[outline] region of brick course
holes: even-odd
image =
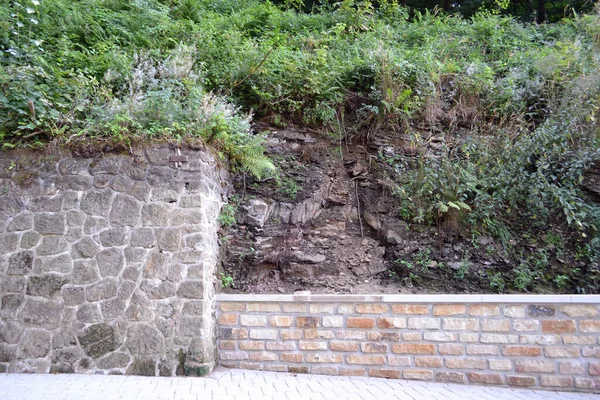
[[[298,373],[374,377],[523,387],[558,390],[585,391],[600,391],[600,326],[598,305],[488,304],[419,304],[367,303],[255,302],[221,302],[218,306],[219,357],[221,364],[229,367]]]

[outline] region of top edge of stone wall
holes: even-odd
[[[262,294],[258,295],[250,294],[222,294],[217,295],[217,302],[295,302],[318,303],[326,302],[331,303],[446,303],[484,303],[505,304],[516,303],[539,304],[600,304],[600,295],[503,295],[487,294],[483,295],[443,294],[406,295],[368,294],[355,295],[339,294],[300,294],[294,295]]]

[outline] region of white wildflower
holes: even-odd
[[[28,14],[32,14],[35,13],[35,10],[32,8],[27,7],[26,10],[26,11]]]

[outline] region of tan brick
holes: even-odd
[[[222,350],[235,350],[236,348],[236,341],[221,341],[219,344],[219,349]]]
[[[269,317],[269,325],[273,327],[291,327],[293,323],[293,317],[289,316],[273,316]]]
[[[540,382],[541,386],[558,387],[573,387],[573,380],[571,377],[549,376],[540,376]]]
[[[239,348],[242,350],[264,350],[265,348],[265,342],[263,341],[239,341]]]
[[[433,344],[428,344],[406,343],[399,344],[392,344],[392,352],[398,354],[435,354],[436,346]]]
[[[410,357],[402,356],[389,356],[388,359],[388,365],[391,366],[410,366],[411,362]]]
[[[545,356],[549,358],[578,358],[580,355],[579,349],[574,347],[545,347]]]
[[[465,376],[463,373],[457,372],[448,372],[442,371],[440,372],[436,372],[435,375],[435,380],[439,382],[464,383],[465,381]]]
[[[305,355],[305,361],[309,363],[343,363],[343,356],[339,354],[323,353],[309,353]]]
[[[270,351],[289,351],[296,350],[296,343],[292,341],[287,341],[283,342],[279,341],[281,342],[267,342],[266,345],[266,349]]]
[[[279,356],[281,362],[285,362],[300,363],[304,361],[303,356],[303,354],[291,353],[281,353]]]
[[[219,365],[223,366],[225,368],[233,369],[237,369],[239,366],[239,362],[235,361],[225,361],[221,360],[219,363]]]
[[[310,303],[309,308],[311,314],[333,314],[334,312],[334,305],[332,304],[311,304]]]
[[[358,351],[358,343],[353,341],[342,341],[332,340],[330,343],[330,350],[332,351],[347,352],[354,352]]]
[[[358,340],[364,340],[366,337],[366,333],[363,331],[353,331],[341,330],[335,332],[335,335],[337,339]]]
[[[508,360],[498,359],[496,360],[489,360],[489,368],[492,370],[506,371],[510,371],[512,368],[512,362]]]
[[[534,332],[539,330],[540,323],[536,320],[513,320],[513,328],[515,331],[522,332]]]
[[[469,343],[478,342],[479,340],[479,334],[475,333],[460,333],[459,340],[464,343]]]
[[[394,314],[409,315],[424,315],[429,314],[428,306],[424,305],[392,305],[392,311]]]
[[[598,317],[598,307],[595,305],[564,305],[559,308],[560,311],[571,317]]]
[[[499,350],[497,346],[489,345],[468,345],[467,348],[467,354],[470,355],[497,355]]]
[[[485,359],[454,358],[446,358],[445,361],[446,367],[452,369],[485,369]]]
[[[548,345],[561,344],[561,337],[554,335],[520,335],[520,344],[529,344]]]
[[[536,379],[535,377],[527,376],[522,376],[508,375],[507,377],[507,381],[508,385],[512,386],[516,386],[527,387],[536,385]]]
[[[433,315],[436,316],[464,315],[466,314],[466,306],[462,304],[439,304],[433,306]]]
[[[510,325],[509,320],[501,320],[487,319],[483,319],[481,322],[482,331],[487,332],[510,332]]]
[[[400,340],[400,334],[396,332],[368,332],[367,336],[368,340],[373,341],[378,341],[399,342]]]
[[[346,364],[371,365],[381,365],[385,364],[385,357],[381,355],[347,355],[346,358]]]
[[[301,328],[316,328],[318,325],[318,317],[304,316],[300,316],[296,318],[296,327]]]
[[[331,339],[335,337],[334,332],[330,330],[329,330],[308,329],[304,331],[304,338],[308,340],[323,339]]]
[[[299,349],[301,350],[310,351],[327,350],[327,342],[312,342],[302,341],[303,340],[299,341]]]
[[[599,376],[600,374],[600,363],[590,362],[589,365],[589,374],[592,376]]]
[[[240,318],[240,325],[244,326],[261,327],[265,327],[267,322],[266,316],[254,315],[241,315]]]
[[[600,332],[600,320],[583,320],[579,321],[579,327],[581,332],[588,333],[595,333]]]
[[[423,340],[423,334],[419,332],[404,332],[406,333],[402,333],[402,340],[407,341],[419,341]]]
[[[439,318],[416,317],[408,318],[408,328],[411,329],[425,330],[426,329],[440,329],[441,322]]]
[[[287,365],[273,364],[268,364],[264,365],[264,371],[277,372],[288,372],[288,367]]]
[[[223,313],[218,316],[218,323],[221,325],[236,325],[237,323],[237,314],[235,314]]]
[[[327,366],[321,366],[317,365],[311,367],[310,372],[311,374],[328,375],[334,376],[339,375],[339,372],[337,367]]]
[[[500,314],[499,311],[499,307],[495,305],[471,305],[469,308],[469,314],[472,316],[497,316]]]
[[[439,353],[442,355],[463,355],[465,351],[463,345],[456,344],[444,343],[445,344],[440,344],[438,347]]]
[[[519,306],[513,305],[515,306],[505,306],[503,309],[503,315],[507,317],[514,318],[524,318],[526,315],[526,310],[525,306]]]
[[[585,357],[591,357],[600,358],[600,347],[583,347],[582,350],[582,355]]]
[[[515,371],[519,373],[531,373],[529,372],[537,373],[541,372],[550,373],[555,373],[555,365],[553,361],[547,360],[528,360],[526,361],[515,361]]]
[[[364,353],[387,353],[388,349],[388,345],[384,343],[361,343],[361,351]]]
[[[325,327],[339,328],[343,327],[343,317],[341,316],[323,316],[322,319],[322,326]]]
[[[467,375],[469,382],[481,383],[490,384],[503,384],[503,380],[501,374],[488,373],[472,372],[468,372]]]
[[[340,375],[343,376],[365,376],[366,374],[364,369],[355,369],[341,368],[340,371]]]
[[[271,329],[252,329],[249,333],[249,337],[252,339],[269,340],[273,340],[277,339],[277,330]]]
[[[388,317],[384,318],[378,318],[377,321],[377,327],[382,329],[401,328],[406,328],[407,324],[405,318],[395,317]]]
[[[249,352],[249,354],[250,360],[255,361],[277,361],[278,357],[278,353],[266,352]]]
[[[576,378],[575,379],[575,387],[578,388],[587,389],[591,389],[600,388],[600,380],[593,379],[587,378],[582,378],[578,377]]]
[[[352,304],[338,304],[338,314],[353,314],[355,311],[355,306]]]
[[[433,371],[429,370],[415,369],[407,369],[403,371],[403,377],[404,379],[415,380],[425,380],[423,381],[433,380],[434,376]]]
[[[219,333],[221,334],[219,335],[221,339],[232,339],[234,340],[245,339],[248,337],[248,333],[247,329],[229,328],[225,328],[221,327]]]
[[[276,303],[250,303],[246,304],[246,311],[249,312],[281,312],[281,308],[280,304]]]
[[[369,369],[369,376],[372,377],[384,378],[393,379],[400,379],[401,377],[401,372],[397,370],[389,369]]]
[[[439,357],[415,357],[415,366],[419,367],[423,367],[436,368],[442,367],[443,361],[443,359]]]
[[[243,362],[243,361],[239,363],[239,367],[240,369],[255,370],[262,370],[262,365],[261,363],[257,363]]]
[[[570,344],[587,345],[591,345],[596,343],[596,337],[592,336],[563,336],[562,335],[564,344]]]
[[[542,333],[571,333],[575,332],[575,322],[572,320],[542,320]],[[580,325],[584,321],[580,321]]]
[[[491,343],[510,344],[514,344],[519,342],[519,337],[516,335],[493,334],[488,333],[485,333],[480,335],[480,343]]]
[[[294,374],[308,374],[308,367],[304,366],[288,366],[288,372]]]
[[[585,374],[585,369],[584,364],[579,362],[566,361],[564,362],[560,362],[559,365],[559,374],[575,375]]]
[[[542,354],[542,350],[540,347],[524,346],[506,346],[503,350],[502,354],[505,356],[527,356],[531,357],[535,356],[539,356]]]
[[[357,304],[356,307],[356,312],[360,314],[382,314],[388,312],[388,305],[382,304]]]
[[[470,331],[478,330],[478,320],[470,318],[443,318],[443,329],[446,330],[472,330]]]
[[[370,318],[366,318],[348,317],[347,322],[347,327],[350,328],[355,328],[370,329],[374,328],[375,324],[375,323],[374,319]]]
[[[222,311],[226,312],[239,311],[237,312],[244,311],[244,303],[226,302],[221,302],[219,305],[219,309]]]
[[[249,357],[247,352],[243,351],[221,351],[220,353],[219,351],[219,356],[220,360],[226,361],[247,360]]]
[[[297,340],[301,338],[302,338],[302,331],[300,330],[282,330],[280,331],[281,339],[284,340]]]
[[[284,303],[282,306],[284,312],[291,313],[306,313],[308,308],[308,304],[294,303]]]
[[[449,332],[435,332],[427,331],[423,333],[424,340],[428,341],[445,342],[453,342],[457,340],[457,336],[455,333]]]

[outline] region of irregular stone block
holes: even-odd
[[[101,307],[102,313],[104,320],[113,320],[123,315],[125,311],[127,305],[125,301],[120,299],[109,299],[101,303]]]
[[[553,306],[528,305],[527,309],[529,316],[535,317],[542,316],[554,316],[556,312],[556,310],[554,306]]]
[[[166,205],[162,204],[147,204],[142,207],[142,215],[141,217],[143,226],[169,226],[170,207]]]
[[[98,305],[99,304],[84,304],[80,306],[76,314],[77,320],[81,322],[87,323],[91,323],[100,322],[102,319]]]
[[[27,206],[28,210],[35,212],[59,212],[62,208],[62,197],[58,196],[52,197],[45,196],[43,197],[35,197],[28,200]]]
[[[185,302],[182,309],[182,313],[186,315],[195,316],[199,316],[203,315],[204,305],[203,301],[187,301],[189,302]]]
[[[76,346],[77,342],[74,335],[71,331],[67,329],[63,329],[55,333],[52,339],[52,349],[58,349],[66,347]]]
[[[104,250],[97,254],[96,257],[101,276],[105,277],[108,276],[118,276],[121,272],[125,266],[125,259],[123,255],[122,250],[114,248]]]
[[[160,354],[164,351],[165,343],[164,338],[160,331],[153,327],[145,324],[136,324],[129,327],[125,344],[133,355],[145,355]]]
[[[118,298],[124,300],[128,300],[136,289],[136,283],[131,281],[123,281],[120,286],[118,290]]]
[[[118,192],[126,192],[131,188],[133,184],[132,180],[126,177],[122,176],[116,176],[111,183],[111,189]]]
[[[19,353],[20,358],[39,358],[47,356],[51,347],[51,336],[49,332],[41,329],[29,329],[26,333],[20,346]]]
[[[73,211],[68,211],[66,214],[66,220],[67,226],[82,226],[84,223],[86,218],[86,214],[85,213],[80,211],[72,210]]]
[[[74,262],[72,274],[72,284],[82,285],[87,284],[98,281],[100,278],[99,274],[96,260],[92,259],[88,259],[84,260],[78,260]]]
[[[141,205],[133,197],[119,194],[115,199],[112,205],[110,213],[110,220],[113,225],[122,226],[132,226],[136,225],[140,218]]]
[[[108,223],[106,219],[102,217],[91,216],[87,216],[83,227],[84,233],[89,235],[91,234],[95,234],[100,232],[108,227]]]
[[[66,176],[62,177],[59,181],[59,186],[63,189],[79,191],[85,191],[89,190],[92,186],[93,179],[89,176],[69,175],[71,176]]]
[[[53,352],[51,360],[53,364],[56,364],[55,368],[60,366],[61,368],[57,372],[67,373],[66,371],[74,372],[74,367],[84,354],[82,350],[78,347],[70,347],[66,348],[62,348],[58,350]]]
[[[47,236],[43,238],[41,245],[36,248],[36,255],[40,256],[53,255],[59,254],[68,250],[69,245],[67,241],[61,236]]]
[[[24,301],[24,296],[21,294],[7,294],[2,297],[0,305],[0,317],[10,319],[15,318],[17,311]]]
[[[19,234],[10,233],[8,234],[0,234],[0,254],[8,254],[13,252],[17,250],[17,248],[19,241]]]
[[[112,353],[107,355],[96,361],[96,365],[100,368],[104,369],[121,368],[125,368],[129,363],[131,359],[129,355],[122,353]]]
[[[85,158],[67,158],[60,161],[58,165],[58,171],[63,175],[88,175],[88,167],[90,163],[91,159]]]
[[[146,279],[142,281],[140,285],[140,289],[151,299],[162,299],[172,297],[175,295],[175,291],[176,287],[172,282],[163,282],[151,280]]]
[[[186,196],[181,198],[179,203],[180,207],[185,208],[202,208],[202,198],[199,194],[194,196]]]
[[[173,210],[171,217],[171,226],[190,225],[199,225],[207,222],[204,217],[204,214],[200,211],[196,210],[184,209]]]
[[[89,173],[92,175],[106,174],[111,175],[116,175],[119,171],[123,159],[119,156],[111,155],[105,155],[100,158],[95,160],[89,164]]]
[[[125,257],[128,264],[135,263],[142,263],[145,259],[147,254],[147,250],[143,248],[138,248],[128,247],[126,248],[125,249]]]
[[[16,352],[17,354],[17,346],[15,345],[8,345],[1,343],[0,344],[0,362],[10,362],[16,359],[17,357]]]
[[[142,359],[136,358],[129,367],[126,372],[127,375],[152,376],[156,376],[156,361],[149,359]]]
[[[0,293],[18,293],[22,292],[25,286],[26,281],[24,277],[20,276],[4,276],[0,278]]]
[[[24,330],[22,326],[18,322],[7,320],[9,321],[0,321],[0,342],[11,344],[18,344],[23,334]]]
[[[64,234],[66,227],[65,218],[63,214],[55,214],[45,213],[35,215],[34,220],[34,229],[38,232],[43,235],[60,235]]]
[[[130,245],[134,247],[138,247],[151,248],[155,246],[156,242],[153,230],[149,228],[142,228],[132,231]]]
[[[64,277],[52,274],[40,276],[30,276],[27,283],[26,295],[39,296],[49,298],[55,298],[58,293],[60,293],[63,286],[69,283],[69,279]]]
[[[85,289],[87,301],[93,302],[110,298],[117,297],[117,284],[115,278],[107,278],[95,284],[90,286]]]
[[[176,322],[178,327],[178,331],[179,335],[186,336],[196,336],[200,335],[203,327],[203,318],[199,317],[185,317],[181,316]]]
[[[25,275],[30,273],[32,269],[33,263],[33,253],[30,251],[24,251],[11,255],[8,262],[8,268],[6,273],[9,275]]]
[[[87,192],[81,200],[80,209],[86,213],[90,215],[106,217],[109,213],[110,209],[112,194],[110,191],[101,191],[93,190]]]
[[[159,177],[157,180],[156,176],[152,176],[152,179],[149,179],[149,183],[152,185],[156,185],[151,189],[150,196],[150,201],[155,202],[176,203],[179,197],[179,194],[176,188],[172,188],[164,187],[164,185],[158,186],[160,179]],[[148,173],[155,173],[156,170],[152,170]],[[165,180],[162,182],[172,182],[169,180]]]
[[[29,230],[33,228],[33,215],[29,213],[22,213],[12,218],[5,229],[10,232],[15,231],[25,231]]]
[[[151,187],[145,182],[135,182],[129,189],[126,193],[134,197],[139,200],[143,201],[147,201],[151,190]]]
[[[181,246],[181,231],[178,229],[156,229],[156,235],[158,248],[163,251],[169,251],[173,252],[179,250]]]
[[[110,229],[100,232],[100,241],[103,246],[107,247],[120,246],[126,244],[127,238],[128,233],[126,229],[120,228],[115,229]]]
[[[62,289],[62,293],[63,299],[66,306],[74,306],[79,305],[84,303],[85,299],[85,291],[83,287],[67,287]]]
[[[66,254],[61,255],[44,260],[41,264],[40,273],[50,272],[69,273],[73,270],[73,263],[70,256]]]
[[[93,358],[99,358],[104,355],[115,350],[119,345],[114,328],[106,323],[102,323],[98,324],[92,325],[82,331],[78,336],[79,343],[83,348],[86,355]]]
[[[167,257],[165,254],[158,252],[152,252],[148,259],[144,265],[143,275],[145,278],[156,279],[165,279],[167,272]]]
[[[44,300],[40,299],[28,298],[25,303],[19,314],[20,320],[28,324],[48,329],[53,329],[58,327],[64,306],[61,301]]]
[[[122,274],[123,279],[124,279],[135,282],[138,280],[141,274],[141,267],[137,268],[139,267],[130,266],[130,267],[125,268]]]
[[[181,283],[177,291],[177,296],[190,299],[203,299],[203,281],[187,281]]]
[[[41,236],[39,233],[32,231],[28,232],[26,232],[22,235],[20,247],[24,249],[30,249],[39,243]]]
[[[78,207],[79,203],[79,192],[77,191],[67,191],[63,193],[63,205],[62,209],[65,210],[71,210]]]

